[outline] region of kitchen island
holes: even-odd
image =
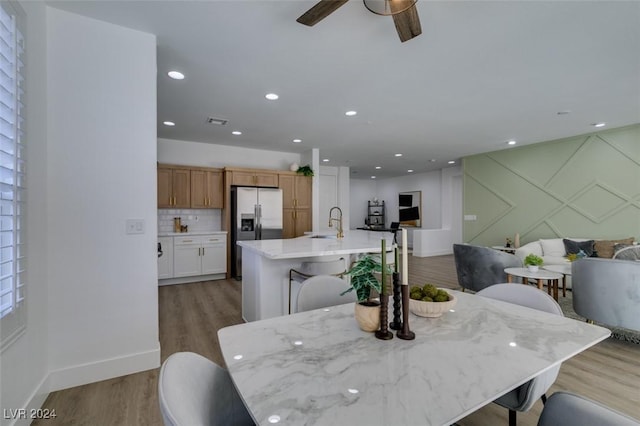
[[[343,258],[347,269],[357,255],[363,253],[379,253],[381,249],[381,239],[385,239],[389,251],[393,240],[393,234],[389,233],[355,230],[345,231],[344,238],[339,239],[334,235],[312,235],[289,239],[240,241],[236,244],[242,247],[242,316],[245,321],[254,321],[288,314],[288,290],[289,270],[299,268],[304,261],[328,261]],[[292,300],[295,300],[299,286],[293,286],[292,291]]]

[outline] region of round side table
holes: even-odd
[[[535,279],[538,287],[541,291],[543,288],[543,280],[547,281],[547,288],[548,294],[553,296],[556,301],[558,300],[558,287],[559,279],[563,278],[564,275],[560,273],[543,270],[539,270],[535,272],[531,272],[526,268],[505,268],[504,271],[507,275],[508,282],[512,282],[512,276],[523,278],[521,283],[526,284],[528,279]],[[553,294],[551,293],[553,288]]]

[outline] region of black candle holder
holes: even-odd
[[[402,329],[396,332],[398,338],[405,340],[411,340],[415,339],[415,334],[409,328],[409,322],[408,318],[409,314],[409,285],[401,285],[402,301],[402,316],[403,320],[402,325]]]
[[[380,296],[380,329],[375,332],[375,337],[382,340],[389,340],[393,338],[393,333],[389,331],[387,326],[388,316],[388,295],[385,291]],[[382,286],[386,285],[384,282]]]
[[[378,339],[385,340],[389,340],[393,338],[393,334],[388,331],[388,299],[389,291],[387,281],[387,276],[386,272],[387,268],[386,255],[386,243],[385,239],[381,239],[381,280],[380,303],[380,315],[379,319],[380,323],[380,329],[374,333]]]
[[[393,321],[389,324],[389,328],[393,330],[402,330],[401,311],[401,299],[400,278],[398,272],[394,272],[392,276],[393,278]]]

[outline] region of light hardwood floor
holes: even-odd
[[[240,313],[241,285],[234,279],[159,287],[160,342],[162,362],[172,353],[180,351],[191,351],[199,353],[220,364],[224,364],[219,348],[217,329],[242,322]],[[51,393],[43,407],[56,410],[58,416],[55,420],[37,421],[33,425],[89,425],[93,426],[128,425],[161,425],[157,396],[158,369]],[[560,389],[581,394],[640,419],[640,346],[609,339],[563,363],[559,376],[548,395]],[[417,284],[431,282],[443,287],[457,288],[454,262],[452,255],[426,258],[409,257],[410,282]],[[494,404],[489,404],[457,423],[462,426],[480,426],[507,425],[507,411]],[[528,413],[518,413],[518,424],[522,426],[536,425],[543,404],[539,401]]]

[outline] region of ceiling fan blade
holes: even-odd
[[[328,16],[349,0],[322,0],[319,2],[306,12],[297,19],[297,22],[308,26],[312,26]]]
[[[415,5],[399,13],[393,15],[394,23],[401,42],[407,41],[421,34],[422,32],[416,6]],[[406,6],[406,2],[411,2],[411,0],[390,0],[391,10],[403,10]]]

